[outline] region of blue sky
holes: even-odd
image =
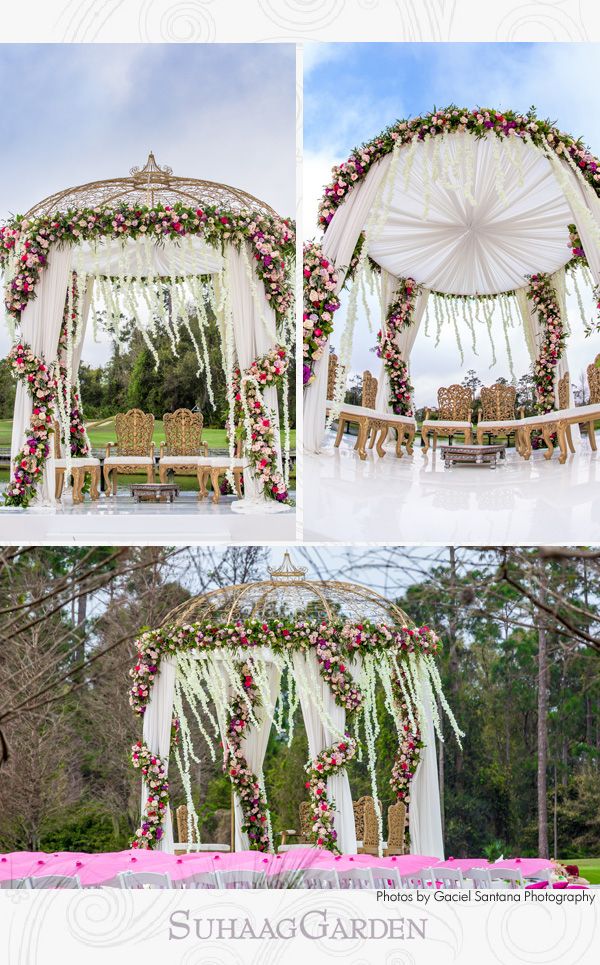
[[[372,137],[394,120],[453,103],[467,107],[482,105],[503,109],[527,110],[533,104],[541,116],[547,116],[566,132],[582,136],[595,153],[600,155],[600,113],[597,107],[597,75],[600,45],[564,44],[310,44],[305,46],[303,223],[305,237],[316,236],[316,206],[333,164],[343,160],[356,145]],[[446,331],[436,352],[422,330],[417,337],[412,360],[412,374],[419,404],[433,403],[438,385],[461,380],[465,370],[473,366],[484,381],[510,375],[500,333],[495,338],[499,365],[489,371],[491,355],[482,338],[478,342],[478,357],[467,351],[462,366],[453,334]],[[573,316],[573,332],[569,348],[569,362],[573,382],[600,348],[584,338],[578,314]],[[379,367],[370,350],[376,340],[363,323],[355,335],[354,370]],[[513,354],[517,377],[526,371],[529,363],[525,347],[515,331]],[[593,312],[591,293],[585,299],[586,310]],[[343,315],[343,309],[338,318],[338,338]]]
[[[149,44],[145,45],[0,45],[0,211],[0,218],[27,210],[32,204],[60,189],[90,181],[125,175],[133,165],[143,165],[151,148],[159,164],[169,165],[176,174],[232,184],[262,199],[284,215],[295,215],[296,146],[296,90],[295,53],[292,45]],[[95,346],[88,335],[83,354],[84,361],[100,361],[108,355],[107,344]],[[0,338],[0,355],[6,354],[9,339],[5,329]]]

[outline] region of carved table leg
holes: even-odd
[[[424,427],[423,427],[421,431],[421,436],[425,454],[428,450],[429,446],[429,429]]]
[[[548,460],[552,458],[554,447],[552,440],[552,432],[551,427],[543,426],[541,432],[542,430],[542,436],[547,447],[547,450],[543,457]]]
[[[111,495],[111,491],[112,487],[111,477],[112,467],[104,464],[103,471],[105,486],[105,490],[107,495]]]
[[[72,469],[73,483],[73,504],[79,504],[83,502],[82,490],[85,477],[85,471],[80,467]]]
[[[388,431],[387,426],[383,426],[379,431],[377,438],[377,443],[376,450],[379,456],[382,458],[386,455],[383,445],[386,439]],[[376,430],[373,430],[373,436],[375,436]]]
[[[597,445],[595,433],[594,428],[594,420],[592,419],[587,422],[587,429],[589,442],[591,447],[593,451],[597,451]]]
[[[415,426],[408,428],[405,444],[406,451],[409,455],[413,455],[413,443],[415,435]]]
[[[570,423],[566,423],[566,435],[569,448],[571,453],[575,454],[575,449],[572,438],[572,427]]]
[[[396,432],[396,450],[395,448],[397,458],[402,458],[402,446],[404,439],[404,428],[400,425],[395,426]]]
[[[100,483],[100,466],[93,466],[90,471],[91,478],[90,495],[91,499],[95,501],[99,499]]]
[[[338,417],[338,428],[335,443],[334,442],[335,447],[339,447],[343,436],[344,423],[342,419]]]
[[[207,497],[206,480],[206,476],[208,471],[206,467],[197,466],[198,496],[198,500],[202,500]]]
[[[234,479],[236,492],[239,499],[243,498],[241,483],[243,471],[243,469],[239,468],[234,470]]]
[[[559,421],[557,427],[558,442],[560,449],[559,463],[564,464],[566,461],[568,453],[568,445],[566,427],[564,421]]]
[[[210,473],[211,478],[211,482],[213,490],[212,502],[215,504],[219,502],[220,497],[220,493],[219,478],[220,473],[219,469],[211,468]]]
[[[369,426],[369,421],[365,416],[359,419],[358,424],[359,428],[357,442],[355,446],[361,460],[366,460],[367,457],[365,447],[366,440]]]

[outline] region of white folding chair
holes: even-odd
[[[398,873],[395,868],[383,867],[371,867],[370,869],[373,887],[379,890],[397,890],[402,887]]]
[[[369,889],[374,888],[369,868],[354,867],[356,868],[342,870],[337,872],[339,889]]]
[[[219,887],[217,876],[214,872],[198,872],[191,875],[181,882],[181,887],[187,889],[218,889]]]
[[[492,881],[500,881],[505,883],[508,887],[513,889],[524,888],[526,883],[521,872],[519,870],[504,868],[494,868],[489,869]]]
[[[476,889],[489,889],[493,887],[491,874],[489,869],[472,867],[466,872],[466,876],[473,884],[466,886]]]
[[[120,887],[124,889],[137,890],[149,888],[156,889],[168,889],[173,888],[169,874],[165,873],[149,872],[134,872],[128,871],[118,873],[117,877]]]
[[[462,871],[458,868],[453,869],[444,867],[443,868],[433,867],[424,869],[421,873],[424,878],[432,882],[432,887],[438,888],[451,889],[462,888],[465,886],[464,877]]]
[[[264,872],[253,870],[228,870],[216,872],[216,876],[219,888],[226,889],[251,889],[266,888],[265,882],[266,876]]]
[[[29,878],[27,887],[34,889],[82,889],[80,880],[78,876],[50,875],[44,876],[33,876]]]
[[[435,881],[431,882],[431,878],[427,878],[424,871],[422,871],[409,875],[400,875],[401,887],[411,889],[426,889],[435,888]]]
[[[336,871],[323,869],[314,869],[304,869],[302,879],[301,887],[312,889],[335,889],[339,888],[338,876]]]

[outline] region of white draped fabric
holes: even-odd
[[[70,276],[72,252],[70,246],[53,249],[48,262],[48,267],[41,273],[36,297],[29,301],[21,316],[20,336],[31,348],[35,355],[42,355],[48,363],[52,363],[57,357],[59,339]],[[33,402],[28,388],[19,382],[17,386],[13,421],[11,447],[11,462],[24,443],[26,431],[30,424]],[[42,481],[39,488],[39,496],[43,504],[48,505],[54,498],[54,470],[53,449],[51,443],[51,454],[46,464]]]
[[[316,658],[313,653],[306,654],[293,652],[294,671],[298,679],[307,684],[301,690],[301,709],[306,729],[310,756],[314,758],[338,739],[343,737],[345,730],[345,709],[337,705],[330,688],[320,675]],[[327,781],[327,791],[329,799],[335,799],[334,827],[337,833],[337,843],[342,853],[356,853],[357,848],[353,804],[347,772],[344,770],[340,773],[329,777]],[[310,700],[305,699],[305,694],[310,694]]]
[[[407,364],[410,374],[410,356],[424,316],[430,291],[424,288],[416,298],[412,324],[402,329],[396,336],[396,342],[399,348],[403,359]],[[382,312],[381,325],[384,326],[387,311],[393,299],[398,280],[382,268],[381,290],[382,288],[381,306]],[[390,388],[385,362],[381,362],[376,401],[376,410],[392,412],[389,402]]]
[[[411,277],[427,288],[453,294],[487,294],[508,291],[522,286],[526,277],[537,271],[553,272],[566,263],[570,257],[568,225],[572,220],[571,211],[548,160],[537,147],[521,141],[501,144],[493,133],[479,139],[456,133],[418,143],[415,150],[403,148],[395,175],[391,203],[382,228],[371,241],[369,253],[383,267],[398,277]],[[474,166],[472,197],[468,196],[469,164]],[[446,176],[430,179],[436,165]],[[437,159],[432,158],[434,149],[440,152]],[[448,188],[447,177],[454,183]]]
[[[147,278],[149,264],[156,277],[210,274],[221,271],[224,263],[223,255],[215,248],[209,245],[200,237],[189,236],[179,241],[163,238],[159,244],[149,238],[128,239],[104,238],[94,242],[85,242],[74,248],[73,265],[75,269],[90,274]]]
[[[443,860],[444,853],[436,747],[436,737],[430,708],[432,697],[429,682],[422,670],[419,676],[425,719],[420,721],[422,737],[425,745],[421,753],[421,759],[411,784],[409,813],[410,847],[411,853],[435,856]]]
[[[378,164],[373,166],[365,178],[351,194],[349,201],[343,204],[336,210],[323,239],[323,254],[335,266],[338,273],[338,292],[342,284],[359,236],[364,229],[391,162],[389,155]],[[321,447],[325,426],[325,407],[327,391],[329,344],[328,339],[322,358],[314,365],[315,378],[305,391],[304,403],[303,444],[306,451],[318,453]]]
[[[563,168],[575,197],[588,212],[588,218],[584,217],[576,204],[572,203],[573,220],[577,229],[595,285],[600,285],[600,201],[593,187],[564,163]]]
[[[262,284],[256,284],[255,279],[250,277],[253,271],[247,247],[239,250],[230,245],[226,249],[227,284],[230,291],[235,348],[239,364],[242,369],[248,368],[255,359],[267,353],[274,345],[276,341],[275,313],[268,303]],[[262,497],[262,490],[251,471],[246,469],[244,473],[245,500]],[[269,388],[264,391],[265,401],[275,414],[277,427],[279,424],[277,392],[275,388]],[[278,466],[281,471],[281,453],[279,431],[275,433],[278,458]]]
[[[516,299],[522,319],[526,343],[532,362],[536,360],[539,354],[543,332],[535,305],[528,297],[526,289],[522,288],[516,290]],[[565,269],[561,268],[551,276],[551,281],[556,293],[563,324],[568,330],[565,278]],[[563,349],[563,353],[559,362],[555,369],[554,383],[555,401],[555,407],[559,409],[558,386],[559,379],[568,371],[568,363],[566,349]],[[573,403],[571,383],[569,385],[569,407]],[[572,431],[577,432],[578,428],[574,426]]]
[[[261,779],[264,761],[272,724],[272,715],[279,691],[281,673],[279,667],[273,662],[269,662],[266,667],[270,698],[270,707],[261,706],[257,714],[258,728],[251,727],[246,737],[242,742],[242,749],[250,768]],[[243,815],[239,798],[235,794],[235,850],[248,850],[250,846],[248,835],[242,831]]]
[[[144,714],[143,731],[143,740],[151,752],[158,755],[167,768],[169,759],[176,671],[176,659],[166,658],[161,661],[160,669],[151,690],[149,701]],[[168,807],[163,824],[163,835],[157,846],[160,851],[173,852],[174,844],[170,807]],[[145,781],[142,786],[142,813],[145,809],[148,793]]]

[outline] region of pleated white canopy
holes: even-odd
[[[390,194],[384,202],[385,220],[376,230],[369,246],[369,255],[395,277],[411,277],[428,289],[460,295],[491,294],[524,287],[528,275],[537,272],[553,273],[572,258],[568,227],[574,217],[548,160],[540,149],[519,139],[507,143],[490,134],[480,139],[454,132],[401,151]]]

